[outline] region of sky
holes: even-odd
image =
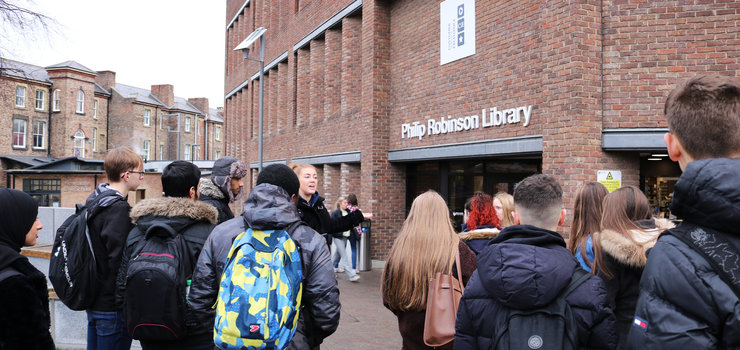
[[[6,32],[0,43],[0,53],[3,57],[43,67],[71,60],[95,71],[110,70],[116,72],[116,82],[149,90],[151,85],[170,84],[174,86],[175,96],[184,98],[207,97],[211,108],[223,106],[224,88],[224,50],[226,21],[225,0],[135,0],[118,1],[106,0],[8,0],[17,5],[35,10],[53,19],[57,23],[52,23],[48,31],[35,27],[20,33]]]

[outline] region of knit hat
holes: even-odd
[[[290,195],[298,193],[300,185],[297,175],[288,166],[281,164],[271,164],[264,168],[259,174],[256,183],[258,185],[264,183],[266,183],[281,187]]]
[[[234,157],[226,156],[228,157],[223,157],[215,161],[212,169],[211,178],[212,182],[226,195],[228,195],[230,202],[232,202],[241,198],[245,191],[241,191],[235,198],[231,191],[230,184],[232,179],[240,179],[245,177],[248,173],[248,169],[244,162],[241,161]]]

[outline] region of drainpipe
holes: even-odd
[[[208,144],[208,125],[207,118],[208,117],[204,118],[204,157],[205,159],[203,160],[209,160],[208,151],[209,151]]]

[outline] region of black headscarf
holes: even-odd
[[[0,230],[0,269],[11,264],[18,259],[24,258],[19,253],[25,242],[26,236],[30,230],[36,219],[38,214],[38,202],[24,192],[18,190],[5,188],[0,188]]]

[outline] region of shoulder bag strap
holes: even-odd
[[[731,288],[738,298],[740,298],[740,262],[737,248],[721,234],[713,230],[706,228],[684,223],[678,227],[670,230],[666,230],[663,234],[669,234],[679,239],[701,255],[710,264],[714,270],[727,285]]]
[[[8,278],[18,275],[22,275],[22,273],[15,269],[11,267],[7,267],[7,268],[0,270],[0,281],[2,281]]]
[[[463,276],[461,270],[459,247],[456,251],[456,256],[455,256],[458,275],[458,281],[460,286],[461,294],[463,294],[465,289],[463,281]]]

